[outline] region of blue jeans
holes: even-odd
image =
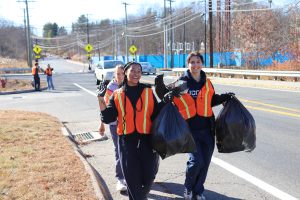
[[[116,162],[115,173],[116,171],[116,177],[119,181],[120,180],[124,179],[123,173],[121,168],[120,157],[119,159],[118,142],[118,136],[116,132],[117,126],[118,125],[109,125],[111,135],[114,145],[115,156]]]
[[[192,133],[194,140],[196,144],[197,152],[193,153],[189,153],[189,159],[187,163],[186,173],[185,186],[189,191],[193,191],[194,196],[195,195],[201,195],[204,191],[204,182],[205,182],[208,170],[211,160],[214,149],[215,144],[214,137],[209,129],[205,130],[197,131],[192,131]]]
[[[50,91],[51,87],[54,91],[54,84],[53,86],[52,76],[47,76],[47,82],[48,88]]]

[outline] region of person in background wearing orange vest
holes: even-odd
[[[35,91],[40,91],[40,78],[38,73],[39,71],[39,66],[37,62],[36,62],[34,66],[32,68],[32,72]]]
[[[205,196],[203,195],[204,189],[204,185],[214,149],[215,143],[214,135],[215,131],[215,118],[213,112],[212,107],[227,102],[235,93],[228,93],[219,95],[215,93],[213,85],[202,69],[203,57],[199,52],[191,52],[187,58],[188,69],[184,75],[177,80],[182,82],[181,87],[187,92],[178,97],[170,92],[164,95],[169,95],[169,99],[172,99],[174,103],[183,117],[188,123],[198,150],[194,153],[189,153],[189,159],[187,163],[184,195],[184,199],[189,200],[195,199],[198,200],[206,200]]]
[[[46,74],[47,78],[47,85],[49,91],[51,89],[54,90],[54,87],[52,78],[52,74],[53,68],[50,67],[50,64],[48,64],[46,70],[43,72]]]
[[[117,125],[117,121],[116,121],[109,123],[109,127],[114,146],[116,165],[115,169],[117,181],[116,187],[117,191],[124,192],[122,191],[127,191],[126,182],[124,178],[123,173],[121,167],[118,149],[118,144]],[[123,65],[118,64],[115,68],[114,75],[114,79],[112,80],[108,83],[106,92],[104,98],[106,105],[108,105],[109,101],[109,99],[112,95],[115,90],[119,89],[124,80],[124,69]],[[104,133],[105,129],[104,124],[100,119],[99,132],[101,136],[105,136]]]
[[[130,200],[142,200],[147,199],[147,196],[150,190],[158,170],[158,164],[159,158],[157,153],[152,150],[150,130],[152,123],[162,107],[163,107],[164,103],[158,103],[154,95],[150,86],[139,82],[142,74],[142,68],[140,64],[135,62],[129,62],[124,67],[124,71],[125,75],[122,87],[114,91],[107,106],[104,100],[104,97],[106,89],[104,85],[102,84],[99,90],[98,96],[101,112],[101,118],[104,123],[109,123],[115,121],[117,118],[117,128],[119,151],[121,166],[127,185],[128,194]]]

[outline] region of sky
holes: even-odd
[[[149,7],[155,8],[159,6],[163,7],[164,0],[28,0],[29,16],[30,25],[35,28],[32,29],[33,33],[41,36],[43,27],[47,23],[57,23],[59,27],[63,26],[69,31],[73,22],[76,22],[79,16],[88,14],[89,21],[99,21],[102,19],[124,19],[125,13],[125,8],[123,2],[128,3],[127,9],[127,13],[133,15],[138,14],[138,12],[142,12]],[[25,4],[24,0],[0,0],[0,17],[13,22],[17,25],[24,25],[24,12]],[[175,0],[175,3],[171,4],[175,7],[184,3],[190,3],[198,0]],[[290,2],[294,2],[294,0],[271,0],[276,5],[282,5]],[[217,0],[213,0],[214,4]],[[267,2],[269,0],[263,0]]]

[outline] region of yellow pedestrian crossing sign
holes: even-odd
[[[135,54],[137,50],[137,47],[135,45],[131,45],[129,49],[129,50],[131,54]]]
[[[40,46],[36,45],[35,45],[33,49],[33,51],[36,53],[34,54],[38,54],[37,55],[41,53],[42,50]]]
[[[85,47],[85,49],[89,54],[93,49],[93,48],[91,44],[87,44]]]

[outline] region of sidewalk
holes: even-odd
[[[212,163],[211,164],[205,185],[206,189],[204,193],[207,200],[220,200],[261,199],[275,200],[277,199],[236,176]],[[99,141],[94,141],[84,145],[78,145],[84,154],[92,156],[87,158],[87,160],[96,170],[100,176],[101,188],[103,197],[101,199],[110,200],[127,200],[128,196],[117,191],[116,191],[115,164],[115,160],[112,140],[109,132],[109,128],[107,125],[105,133],[108,136],[109,140]],[[183,199],[183,195],[186,164],[188,158],[188,154],[178,154],[162,160],[160,158],[160,166],[154,183],[148,197],[149,200]],[[93,131],[97,130],[98,121],[95,121],[65,124],[68,129],[74,134],[88,130]],[[216,151],[214,155],[219,155]]]

